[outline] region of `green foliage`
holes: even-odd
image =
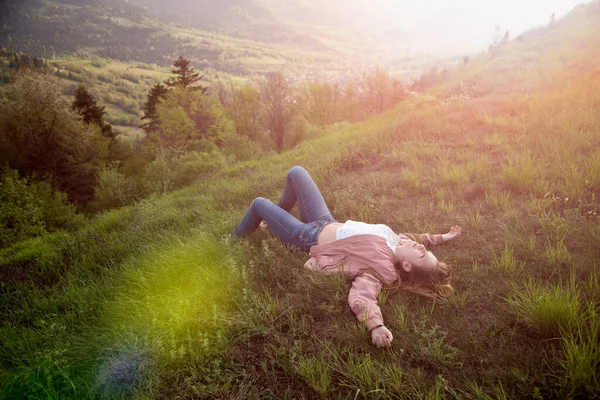
[[[198,180],[206,179],[216,172],[223,171],[227,165],[227,160],[223,153],[216,151],[210,153],[202,152],[192,152],[186,153],[175,160],[176,166],[174,172],[173,183],[178,187],[186,186],[191,184]]]
[[[158,122],[157,133],[150,138],[163,147],[193,151],[203,151],[205,141],[220,143],[225,135],[233,130],[232,123],[226,118],[223,108],[218,100],[212,96],[198,91],[186,90],[182,88],[176,88],[169,91],[164,100],[157,105]]]
[[[173,158],[172,153],[166,150],[161,150],[156,153],[155,159],[145,168],[143,180],[143,189],[144,193],[151,194],[155,193],[159,194],[163,194],[174,188],[175,170],[174,172]]]
[[[75,98],[72,104],[72,109],[78,112],[83,118],[83,122],[87,124],[94,124],[100,127],[103,136],[113,139],[115,138],[115,134],[112,129],[111,125],[104,122],[105,108],[98,106],[96,101],[87,91],[84,86],[79,86],[75,93]]]
[[[233,157],[234,161],[239,162],[262,158],[265,154],[265,153],[258,143],[245,136],[241,136],[233,133],[225,135],[222,141],[221,146],[223,154]]]
[[[341,88],[336,84],[333,85],[327,82],[323,83],[315,82],[309,82],[302,92],[302,98],[306,108],[304,112],[307,119],[312,124],[323,128],[334,123],[339,114],[338,108],[341,95]]]
[[[203,78],[190,64],[190,60],[186,59],[180,56],[174,61],[173,66],[172,73],[176,75],[175,78],[171,78],[164,83],[170,88],[179,87],[183,89],[199,90],[205,93],[205,89],[198,86],[193,86]]]
[[[263,110],[261,106],[259,91],[253,86],[248,84],[239,89],[232,88],[232,97],[231,102],[227,110],[228,117],[234,122],[237,134],[248,136],[251,140],[257,140],[261,134],[263,125],[262,116]]]
[[[267,75],[267,79],[262,82],[260,89],[261,99],[265,112],[265,127],[274,142],[277,152],[281,152],[284,147],[284,141],[288,133],[288,127],[292,120],[294,113],[294,102],[292,97],[291,86],[282,72],[272,72]]]
[[[56,90],[58,83],[53,76],[24,71],[18,74],[13,82],[6,87],[5,95],[0,104],[3,110],[0,116],[0,164],[5,164],[18,171],[23,176],[51,176],[58,189],[65,192],[75,201],[83,205],[91,199],[95,180],[95,168],[99,161],[107,155],[108,140],[100,135],[100,129],[84,124],[66,101]]]
[[[83,222],[83,217],[77,214],[74,206],[68,202],[64,193],[54,191],[48,182],[33,182],[19,177],[16,170],[4,169],[0,177],[0,248],[7,247],[15,243],[61,229],[67,229],[71,230],[80,226]]]
[[[97,184],[94,189],[94,199],[90,206],[91,209],[96,211],[107,210],[120,207],[131,204],[135,199],[139,198],[140,192],[138,181],[133,177],[128,177],[121,173],[116,167],[108,165],[101,167],[98,171]]]
[[[141,126],[148,132],[152,132],[157,130],[158,118],[157,106],[160,100],[164,98],[167,94],[167,90],[165,86],[161,84],[155,84],[151,89],[147,96],[146,102],[143,107],[144,115],[141,120],[148,120]]]

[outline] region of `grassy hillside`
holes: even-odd
[[[343,129],[268,159],[238,164],[210,180],[166,196],[144,200],[135,205],[98,216],[77,234],[55,234],[19,244],[0,253],[0,385],[6,398],[372,398],[393,399],[598,398],[600,354],[600,246],[600,78],[597,67],[600,42],[600,7],[597,1],[548,28],[526,34],[522,43],[515,39],[494,56],[473,60],[430,90],[429,96],[415,95],[384,115]],[[287,169],[300,163],[312,173],[335,217],[386,224],[401,232],[442,232],[457,223],[465,232],[456,241],[432,250],[452,267],[456,294],[446,301],[432,300],[403,291],[383,292],[379,301],[395,340],[390,350],[376,350],[347,307],[348,281],[317,275],[303,269],[306,255],[286,248],[275,238],[263,232],[227,245],[219,238],[233,229],[254,196],[278,199]]]

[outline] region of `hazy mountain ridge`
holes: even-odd
[[[152,14],[140,7],[120,0],[60,0],[56,1],[34,0],[18,1],[10,0],[0,4],[0,23],[5,28],[0,31],[0,45],[36,56],[49,57],[89,52],[93,48],[93,53],[101,56],[124,60],[152,62],[159,64],[167,64],[171,54],[186,43],[161,31],[159,23]]]
[[[273,17],[269,10],[268,10],[253,0],[221,0],[217,2],[209,0],[174,0],[167,2],[159,0],[136,0],[138,4],[160,13],[165,18],[178,20],[189,25],[207,28],[222,26],[233,13],[234,9],[240,11],[239,13],[251,18],[270,21]]]
[[[93,55],[125,61],[138,61],[166,66],[181,53],[189,57],[201,68],[213,67],[218,70],[245,75],[249,70],[244,63],[265,60],[265,66],[277,59],[276,64],[303,59],[302,65],[319,65],[328,69],[327,63],[335,62],[334,69],[347,69],[349,63],[361,63],[376,51],[383,52],[374,38],[354,30],[333,29],[278,20],[263,4],[252,0],[230,0],[224,3],[193,3],[188,0],[177,0],[165,4],[154,0],[127,1],[123,0],[27,0],[23,1],[9,0],[0,4],[0,22],[4,28],[0,33],[0,45],[35,56],[46,57],[77,55]],[[206,4],[200,9],[197,4]]]

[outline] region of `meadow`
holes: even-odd
[[[549,30],[537,33],[548,42],[531,75],[518,68],[521,42],[510,42],[500,57],[482,56],[425,95],[414,94],[391,110],[364,122],[344,125],[340,129],[269,158],[238,163],[193,186],[95,216],[85,228],[75,233],[57,233],[26,241],[0,252],[0,388],[4,398],[237,398],[420,399],[599,398],[600,388],[600,281],[598,275],[600,249],[600,126],[599,23],[592,7],[566,21],[587,28],[561,46],[554,38],[565,38],[566,22],[561,35]],[[455,224],[463,226],[463,236],[432,251],[452,267],[455,294],[446,300],[426,298],[401,290],[382,292],[378,301],[395,340],[390,350],[373,348],[366,329],[357,323],[347,304],[348,282],[339,277],[318,275],[302,268],[307,255],[287,247],[265,231],[247,238],[226,243],[220,238],[233,229],[254,197],[278,198],[288,168],[302,164],[316,180],[335,218],[387,224],[397,231],[442,233]]]

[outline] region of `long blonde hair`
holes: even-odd
[[[401,266],[396,265],[401,281],[400,288],[417,294],[432,298],[447,298],[453,294],[454,290],[451,284],[451,271],[449,267],[446,263],[438,261],[437,265],[432,273],[426,272],[420,269],[411,268],[409,272],[405,271]]]

